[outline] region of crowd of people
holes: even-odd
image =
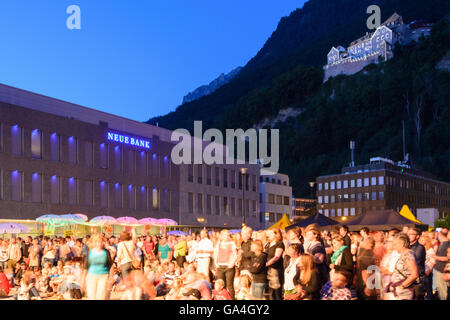
[[[311,300],[425,300],[438,299],[447,301],[450,282],[450,236],[447,229],[429,232],[422,232],[415,228],[394,229],[387,231],[374,231],[364,228],[357,232],[350,232],[346,226],[341,226],[332,231],[321,231],[315,224],[304,228],[294,227],[286,231],[275,228],[261,231],[254,231],[245,225],[240,232],[231,235],[229,230],[211,231],[204,230],[185,236],[161,236],[137,235],[135,230],[121,232],[120,237],[95,234],[78,239],[74,237],[34,237],[0,239],[0,297],[11,296],[18,300],[59,299],[73,300],[78,299],[101,300],[115,299],[130,300]]]

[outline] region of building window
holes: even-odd
[[[276,195],[276,202],[278,205],[282,205],[282,196],[280,195]]]
[[[152,191],[152,206],[153,210],[159,210],[160,208],[160,190],[157,188],[153,188]]]
[[[42,159],[42,134],[40,130],[36,129],[31,132],[31,154],[32,158],[37,159]]]
[[[239,216],[242,216],[243,210],[242,203],[242,199],[237,199],[238,205],[238,212]]]
[[[355,180],[353,179],[351,180],[350,181],[350,187],[353,188],[355,187]]]
[[[362,187],[362,179],[360,178],[358,179],[357,180],[357,187]]]
[[[235,198],[231,198],[231,214],[232,216],[236,216],[236,209]]]
[[[370,200],[370,196],[369,192],[364,193],[365,195],[365,199],[363,200],[367,201]]]
[[[328,182],[325,182],[324,185],[324,190],[328,190]]]
[[[103,208],[107,208],[108,206],[109,201],[108,200],[108,183],[104,182],[106,181],[101,181],[100,184],[100,206]]]
[[[384,200],[384,191],[380,191],[379,194],[379,200]]]
[[[355,216],[356,212],[355,208],[350,208],[350,214],[351,216]]]
[[[348,216],[349,211],[348,208],[344,208],[343,210],[344,216]]]
[[[135,163],[136,152],[133,150],[128,150],[128,173],[133,175],[136,174],[135,167],[136,169],[136,161]]]
[[[372,200],[377,200],[377,192],[372,192]]]
[[[159,155],[155,153],[152,156],[152,174],[154,177],[158,177],[159,175]],[[192,181],[189,182],[193,182],[193,179]],[[191,172],[193,173],[193,171]],[[191,175],[193,176],[193,174]]]
[[[136,209],[136,187],[130,184],[129,186],[128,184],[128,208],[131,209]]]
[[[321,191],[322,189],[322,183],[319,183],[318,186],[318,191]]]
[[[357,201],[362,201],[362,193],[357,193]]]
[[[192,164],[188,164],[188,182],[193,182],[194,172],[194,166]]]
[[[201,164],[197,164],[199,165],[196,165],[197,171],[197,182],[200,184],[204,183],[203,182],[203,166]]]
[[[340,180],[336,182],[336,189],[341,189],[341,181]]]
[[[56,204],[60,204],[61,202],[61,186],[60,179],[61,179],[59,176],[53,175],[50,180],[51,194],[51,203]]]
[[[269,192],[268,197],[268,203],[273,204],[275,204],[275,196],[274,194],[270,194]]]
[[[255,217],[256,217],[257,209],[256,204],[256,200],[252,200],[252,216]]]
[[[215,215],[220,215],[220,198],[219,196],[215,196]]]
[[[384,176],[379,176],[378,179],[378,185],[384,185]]]
[[[330,209],[330,211],[331,217],[335,217],[336,216],[336,212],[335,209]]]
[[[77,139],[72,136],[68,138],[68,162],[72,164],[76,164],[78,161],[78,153],[77,155],[78,148],[78,144]]]
[[[371,184],[372,186],[376,186],[377,184],[377,177],[371,177]]]
[[[339,208],[337,210],[337,216],[342,216],[342,210],[343,209]]]
[[[146,176],[147,174],[147,154],[145,151],[141,151],[139,154],[139,166],[138,171],[139,169],[139,175]],[[159,154],[157,157],[158,164],[160,160]]]
[[[69,205],[77,205],[78,203],[78,181],[76,178],[72,177],[68,179],[68,191]]]
[[[325,195],[327,196],[324,196],[324,203],[327,204],[329,203],[329,196]]]
[[[163,161],[163,176],[165,179],[169,179],[170,175],[170,161],[168,156],[164,156]]]
[[[85,181],[84,194],[84,203],[85,205],[90,207],[93,206],[93,181]]]
[[[85,140],[84,145],[85,146],[84,151],[85,165],[88,167],[93,167],[93,143]]]
[[[220,185],[220,169],[219,167],[215,167],[215,186],[219,187]]]
[[[232,189],[236,188],[236,172],[235,170],[231,170],[231,188],[234,188]]]
[[[60,136],[55,133],[52,133],[50,137],[50,157],[51,161],[60,161],[61,157],[60,158],[61,152],[61,147],[60,149],[61,143]]]
[[[345,188],[343,189],[348,188],[348,180],[344,180],[343,183],[343,188]]]
[[[335,197],[336,196],[332,195],[330,197],[330,203],[335,203]]]
[[[257,179],[256,175],[253,175],[252,178],[252,188],[253,192],[256,192],[257,188]],[[286,182],[284,182],[284,185],[286,185]]]
[[[227,188],[228,186],[228,170],[224,168],[223,171],[223,184],[224,188]]]
[[[321,204],[322,202],[322,196],[318,196],[318,203]],[[269,201],[269,203],[270,203],[270,202]]]
[[[324,211],[324,215],[328,217],[329,215],[329,209],[325,209]]]
[[[197,213],[202,214],[203,212],[203,194],[199,193],[198,195],[197,193]]]
[[[123,189],[121,184],[117,183],[114,186],[114,204],[115,208],[123,208]]]
[[[289,206],[290,204],[290,200],[288,196],[285,196],[284,199],[284,205]]]
[[[335,183],[336,182],[332,181],[330,183],[330,190],[334,190],[335,188]]]
[[[350,197],[350,201],[353,202],[355,201],[355,194],[351,194]]]
[[[188,211],[189,213],[193,213],[194,212],[193,205],[194,207],[194,202],[193,197],[194,199],[194,194],[190,192],[189,194],[188,192]]]
[[[369,178],[364,178],[364,185],[365,187],[369,186]]]
[[[42,201],[42,175],[41,175],[38,173],[33,173],[32,176],[32,202],[39,203],[43,202]]]
[[[104,168],[104,169],[108,168],[108,148],[109,146],[104,143],[101,143],[99,147],[100,149],[100,168]]]
[[[206,166],[206,171],[207,185],[211,185],[212,183],[212,167],[210,166]]]
[[[22,156],[23,154],[23,129],[17,125],[15,125],[11,127],[11,153],[14,155],[18,156]]]
[[[349,200],[349,195],[348,194],[344,194],[344,202],[348,202]]]
[[[122,171],[122,150],[119,146],[115,146],[114,149],[114,167],[115,171],[120,172]]]
[[[163,195],[163,211],[165,212],[169,212],[170,210],[170,191],[166,189],[165,188]]]
[[[206,211],[207,215],[211,215],[212,213],[212,197],[211,195],[207,195],[207,206]]]
[[[223,200],[223,209],[224,215],[229,216],[229,208],[228,197],[224,197]]]

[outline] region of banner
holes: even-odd
[[[74,234],[73,230],[65,230],[64,233],[64,237],[71,236],[75,235]]]

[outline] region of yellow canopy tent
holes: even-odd
[[[410,210],[408,206],[405,203],[399,213],[404,217],[410,220],[419,224],[424,224],[424,223],[418,220],[413,214]]]
[[[282,230],[283,230],[287,227],[293,224],[288,217],[287,214],[284,214],[282,218],[277,222],[275,224],[268,228],[268,230],[274,228],[278,228]]]

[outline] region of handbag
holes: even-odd
[[[136,270],[140,269],[141,267],[141,260],[137,258],[134,257],[134,255],[131,255],[126,244],[124,243],[125,250],[126,250],[128,254],[132,259],[131,264],[132,262],[132,267]]]

